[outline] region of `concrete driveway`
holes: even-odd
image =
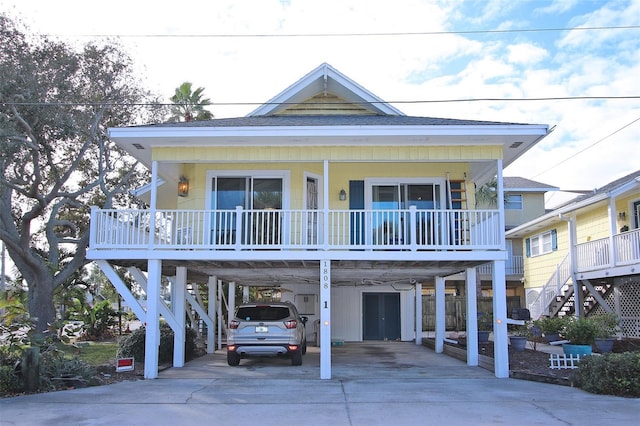
[[[333,351],[333,380],[319,380],[319,358],[317,348],[311,348],[301,367],[293,367],[288,360],[270,359],[242,360],[239,367],[228,367],[224,351],[189,362],[185,368],[162,371],[159,379],[117,383],[113,385],[0,399],[0,425],[206,425],[486,425],[493,424],[526,425],[635,425],[640,408],[640,400],[590,394],[574,388],[512,379],[496,379],[493,374],[478,367],[468,367],[461,362],[412,343],[389,342],[368,344],[348,344]]]

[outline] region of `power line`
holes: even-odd
[[[546,28],[530,29],[507,29],[485,30],[443,31],[403,32],[381,32],[359,33],[310,33],[306,34],[298,33],[281,34],[267,33],[243,34],[68,34],[64,35],[60,34],[45,34],[49,36],[97,37],[147,38],[316,38],[339,37],[389,37],[422,36],[459,35],[490,34],[525,33],[542,32],[594,31],[607,30],[635,30],[640,29],[640,26],[604,26],[601,27]]]
[[[589,149],[598,144],[602,142],[623,130],[637,122],[640,121],[640,116],[638,118],[625,125],[604,137],[568,157],[552,166],[541,172],[533,176],[533,179],[564,163]]]
[[[382,101],[352,102],[354,104],[417,104],[440,103],[479,102],[518,102],[541,101],[556,101],[565,100],[569,101],[582,100],[629,100],[640,99],[640,95],[630,95],[628,96],[584,96],[517,98],[465,98],[433,100],[416,100]],[[24,106],[134,106],[174,106],[183,104],[169,103],[127,103],[73,102],[12,102],[2,102],[1,105]],[[244,106],[267,105],[296,105],[300,102],[213,102],[205,106],[211,107],[220,106]],[[315,105],[341,105],[344,103],[336,102],[320,102]]]

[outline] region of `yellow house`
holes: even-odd
[[[614,312],[621,318],[624,331],[630,337],[640,337],[640,318],[637,313],[640,302],[640,171],[636,171],[601,188],[507,232],[507,238],[522,238],[525,255],[524,268],[524,278],[527,304],[534,318],[544,315],[572,315],[587,316],[594,313]]]
[[[436,288],[436,351],[443,350],[445,277],[463,273],[467,289],[468,364],[477,366],[476,266],[491,263],[494,323],[495,375],[508,378],[507,322],[505,279],[506,249],[502,170],[549,133],[546,125],[407,116],[327,64],[322,64],[246,117],[149,125],[110,129],[110,138],[151,170],[151,183],[138,194],[149,204],[149,209],[93,209],[88,257],[97,263],[147,326],[145,378],[157,378],[157,327],[161,315],[175,331],[174,366],[184,365],[184,317],[193,310],[207,325],[207,351],[220,348],[224,324],[219,303],[204,304],[187,288],[206,287],[209,301],[223,299],[221,282],[228,288],[229,313],[233,311],[236,287],[247,297],[249,287],[271,288],[281,292],[282,298],[296,303],[309,316],[320,345],[320,378],[331,378],[331,340],[381,340],[422,341],[422,285]],[[488,209],[475,209],[473,188],[498,176],[498,205]],[[147,307],[138,305],[113,266],[125,266],[147,293]],[[174,297],[170,309],[159,297],[160,281],[170,278]]]

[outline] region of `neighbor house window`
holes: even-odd
[[[526,249],[526,253],[527,257],[533,257],[541,255],[552,252],[557,250],[557,233],[555,229],[546,232],[533,237],[525,239]]]
[[[504,205],[505,210],[522,210],[523,208],[523,202],[522,195],[518,194],[509,194],[505,196],[505,207]]]

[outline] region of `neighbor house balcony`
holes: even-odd
[[[576,261],[575,272],[586,272],[636,264],[640,264],[640,229],[635,229],[630,231],[625,232],[608,237],[575,245],[576,253]]]
[[[403,210],[249,210],[238,207],[234,210],[148,210],[92,209],[90,250],[225,250],[397,250],[401,251],[444,250],[502,250],[504,242],[498,210],[423,210],[413,207]]]

